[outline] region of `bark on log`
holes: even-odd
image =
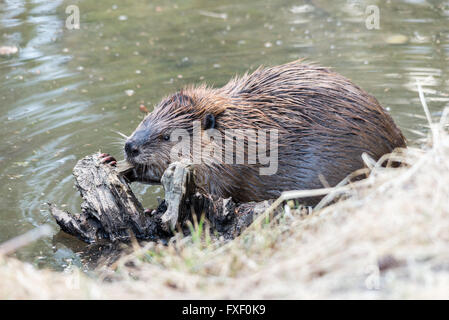
[[[79,161],[73,171],[76,186],[82,197],[81,213],[75,214],[60,210],[56,205],[50,203],[50,210],[62,230],[88,243],[97,242],[102,239],[108,239],[112,241],[128,241],[134,235],[137,239],[148,240],[166,240],[173,235],[174,230],[181,230],[185,233],[190,233],[187,223],[196,214],[198,221],[202,215],[213,232],[228,239],[234,238],[253,221],[254,216],[264,211],[272,202],[266,201],[259,203],[247,203],[238,205],[230,199],[215,198],[211,195],[199,193],[195,185],[194,166],[187,162],[177,162],[171,164],[162,177],[161,182],[164,188],[166,197],[159,207],[150,214],[146,214],[142,206],[133,193],[124,175],[130,168],[119,164],[117,168],[101,163],[99,153],[86,157]]]

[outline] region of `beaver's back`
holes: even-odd
[[[397,147],[405,147],[405,139],[389,115],[379,104],[376,99],[342,76],[325,68],[296,61],[283,65],[264,69],[260,68],[250,75],[234,79],[217,91],[231,100],[230,106],[216,119],[227,128],[257,128],[270,129],[274,127],[279,130],[279,153],[278,172],[271,176],[259,176],[255,169],[247,166],[234,166],[231,171],[226,192],[238,201],[257,201],[276,197],[285,190],[322,188],[324,179],[332,187],[353,171],[364,166],[361,156],[364,151],[376,160]],[[220,191],[220,186],[211,186]],[[310,205],[317,200],[310,200]]]

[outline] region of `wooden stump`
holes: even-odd
[[[112,241],[127,241],[134,236],[139,239],[146,240],[162,240],[170,238],[175,230],[181,230],[185,233],[190,233],[186,222],[193,219],[193,215],[197,215],[197,221],[203,216],[210,228],[217,233],[228,239],[234,238],[253,221],[254,216],[262,212],[269,207],[271,200],[258,203],[235,204],[231,199],[216,198],[211,195],[203,194],[198,191],[195,184],[194,169],[192,164],[184,161],[171,164],[162,177],[161,182],[165,191],[165,200],[150,214],[145,213],[142,206],[133,193],[124,175],[132,169],[122,162],[116,168],[101,162],[98,153],[84,158],[77,163],[73,171],[76,186],[83,200],[81,207],[81,213],[75,214],[60,210],[55,204],[49,204],[51,213],[62,230],[86,242],[91,243],[104,239]]]

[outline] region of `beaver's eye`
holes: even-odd
[[[215,124],[216,124],[215,120],[215,116],[212,114],[207,114],[203,120],[203,126],[204,130],[212,129],[215,128]]]
[[[170,140],[170,135],[168,134],[164,134],[163,136],[163,140],[168,141]]]

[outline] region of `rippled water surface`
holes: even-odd
[[[376,96],[383,106],[387,107],[411,143],[427,131],[416,88],[417,79],[421,82],[433,115],[437,118],[442,109],[449,104],[449,1],[412,0],[402,1],[333,1],[327,0],[289,1],[149,1],[123,0],[119,1],[5,0],[0,2],[0,46],[17,46],[18,53],[8,56],[0,56],[0,81],[1,135],[0,156],[0,243],[44,223],[52,224],[55,235],[59,229],[53,221],[44,203],[48,201],[63,204],[68,211],[79,212],[80,199],[73,186],[71,171],[77,160],[100,149],[121,157],[120,138],[116,131],[129,135],[144,116],[138,108],[143,103],[149,110],[165,95],[187,84],[205,82],[221,87],[232,76],[254,68],[261,64],[272,65],[283,63],[302,57],[333,68]],[[17,251],[16,256],[36,265],[60,269],[72,264],[81,265],[80,253],[86,249],[83,245],[74,246],[75,240],[49,237]],[[80,30],[68,30],[65,26],[66,6],[76,4],[81,12]],[[145,187],[136,185],[135,189],[148,207],[154,205],[162,192],[158,186]],[[365,24],[367,5],[377,5],[380,10],[380,30],[368,30]]]

